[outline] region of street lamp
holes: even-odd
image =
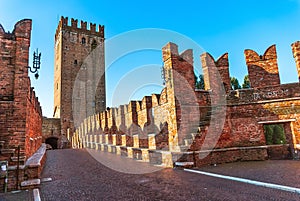
[[[40,65],[41,63],[40,61],[41,57],[41,53],[38,52],[38,49],[34,52],[33,57],[33,67],[28,66],[27,68],[29,68],[31,73],[35,73],[35,78],[37,79],[39,78],[38,69],[40,69]]]

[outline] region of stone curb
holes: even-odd
[[[33,188],[33,195],[34,201],[41,201],[39,190],[40,189],[35,188],[34,190]]]

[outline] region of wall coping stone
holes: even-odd
[[[46,145],[44,142],[39,149],[26,161],[25,166],[30,167],[36,167],[41,166],[41,161],[43,157],[46,152]]]
[[[15,166],[8,166],[8,171],[15,170],[17,169],[17,165],[13,165]],[[21,170],[25,169],[25,165],[19,165],[19,169]]]
[[[289,144],[280,144],[278,145],[267,145],[257,146],[241,147],[222,148],[221,149],[205,150],[198,151],[192,152],[194,151],[180,152],[173,152],[171,153],[186,154],[191,154],[196,153],[196,154],[200,153],[213,152],[219,152],[232,151],[243,150],[260,149],[267,149],[269,147],[274,147],[285,146],[289,146]]]
[[[265,124],[280,123],[293,122],[297,120],[295,119],[285,119],[283,120],[279,120],[265,121],[261,121],[257,123],[259,124]]]
[[[40,185],[40,179],[31,179],[33,180],[29,180],[21,182],[21,187],[29,186],[36,185]]]

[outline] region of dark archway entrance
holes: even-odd
[[[58,138],[56,137],[50,137],[46,139],[45,142],[47,144],[51,145],[52,149],[57,149],[58,145]]]

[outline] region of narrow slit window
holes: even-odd
[[[96,40],[93,40],[92,45],[91,43],[91,48],[92,50],[96,48],[97,47],[97,43]]]
[[[82,40],[82,44],[86,44],[86,40],[83,36]]]

